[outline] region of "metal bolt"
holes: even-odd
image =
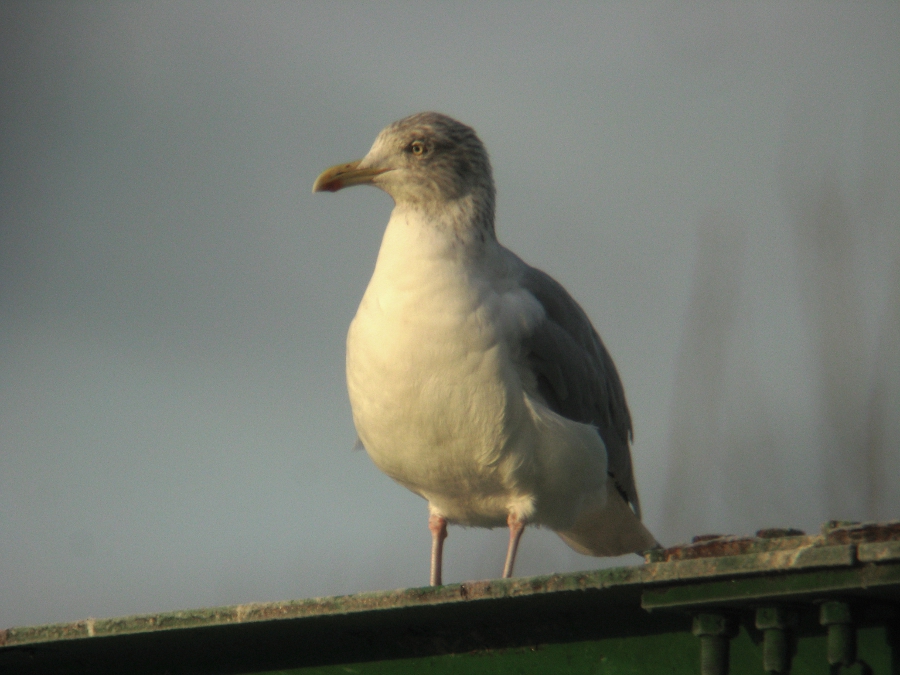
[[[694,616],[692,633],[700,638],[700,647],[701,675],[727,675],[729,671],[729,641],[733,633],[733,623],[728,617],[717,614],[699,614]]]
[[[782,607],[763,607],[756,610],[756,628],[763,631],[763,667],[766,672],[773,673],[789,673],[791,664],[791,642],[789,630],[797,625],[797,613]]]
[[[839,601],[828,601],[821,604],[820,609],[820,624],[827,627],[827,657],[829,665],[838,665],[849,666],[856,662],[856,631],[853,625],[851,609],[847,603]]]

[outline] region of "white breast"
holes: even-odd
[[[505,525],[510,508],[531,520],[550,492],[565,491],[573,473],[580,485],[572,485],[575,503],[579,490],[595,491],[595,480],[585,482],[584,471],[605,478],[605,453],[594,429],[559,417],[528,398],[522,384],[519,339],[544,317],[541,305],[515,282],[520,262],[492,240],[463,243],[445,229],[410,220],[413,216],[396,208],[386,231],[373,276],[349,330],[347,345],[347,379],[354,420],[362,443],[377,466],[394,479],[427,499],[433,508],[453,522],[485,526]],[[590,466],[555,466],[560,442]]]

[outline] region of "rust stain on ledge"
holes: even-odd
[[[713,534],[696,536],[691,543],[650,551],[645,555],[647,562],[660,563],[709,558],[720,558],[753,554],[763,554],[780,551],[900,540],[900,521],[881,523],[862,523],[842,521],[830,521],[824,525],[820,534],[807,536],[803,531],[791,528],[770,528],[758,531],[755,536],[741,536]]]

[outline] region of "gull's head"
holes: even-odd
[[[365,184],[374,185],[389,194],[397,204],[431,209],[455,200],[469,199],[477,205],[479,211],[486,209],[493,215],[494,188],[490,163],[484,146],[470,127],[440,113],[424,112],[400,120],[388,126],[379,134],[367,155],[360,160],[331,167],[320,175],[313,186],[313,192],[338,190],[355,185]]]

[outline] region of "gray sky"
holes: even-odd
[[[666,545],[706,532],[748,533],[770,525],[815,529],[828,518],[900,518],[900,9],[898,3],[664,3],[550,4],[68,3],[3,3],[0,7],[0,560],[0,627],[421,585],[426,582],[430,538],[424,501],[388,480],[357,450],[344,383],[344,336],[372,269],[391,201],[371,188],[313,196],[310,185],[323,168],[364,155],[383,125],[428,108],[454,116],[476,128],[491,154],[498,186],[498,232],[503,243],[562,282],[591,316],[619,367],[635,423],[634,460],[647,524]],[[453,528],[446,546],[445,578],[451,582],[499,575],[507,533]],[[551,532],[527,531],[516,572],[525,575],[594,568],[602,562],[573,553]]]

